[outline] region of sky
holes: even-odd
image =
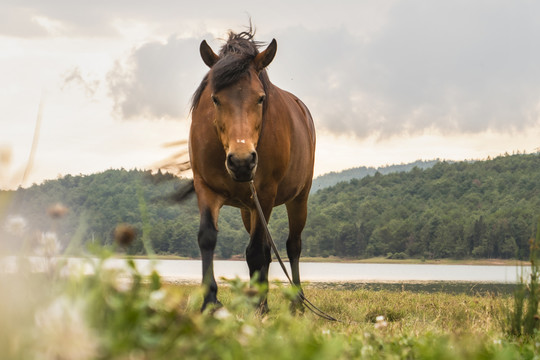
[[[430,0],[389,1],[305,0],[183,2],[174,0],[139,1],[9,0],[0,2],[0,188],[26,186],[69,174],[89,174],[110,169],[149,169],[179,150],[164,145],[189,137],[190,98],[208,69],[199,56],[199,43],[206,39],[217,53],[228,31],[243,32],[251,19],[256,30],[256,39],[268,43],[275,37],[278,44],[277,54],[268,69],[272,83],[300,97],[312,111],[318,135],[315,175],[358,166],[381,166],[433,159],[461,160],[482,159],[507,153],[540,151],[540,2],[523,0],[510,1]],[[35,149],[29,173],[24,177],[33,143]]]

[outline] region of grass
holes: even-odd
[[[248,283],[233,278],[220,288],[219,297],[224,306],[201,314],[202,290],[199,285],[177,285],[164,283],[156,271],[144,278],[131,257],[126,257],[126,267],[118,269],[105,266],[106,260],[115,255],[113,249],[94,247],[84,268],[78,261],[77,268],[58,257],[58,238],[53,233],[43,233],[36,243],[43,261],[40,272],[34,272],[24,253],[17,257],[17,272],[3,271],[0,257],[0,346],[2,359],[52,359],[56,360],[129,359],[276,359],[530,359],[540,357],[540,336],[537,331],[538,308],[537,291],[522,292],[515,296],[486,291],[467,293],[409,291],[405,285],[394,290],[353,287],[306,285],[305,294],[316,306],[341,321],[333,322],[323,320],[308,312],[292,315],[289,310],[289,299],[293,297],[290,287],[273,283],[269,293],[270,313],[263,316],[256,311],[257,293]],[[509,323],[516,324],[522,330],[529,321],[534,322],[530,332],[509,331]],[[94,270],[91,274],[85,271],[89,266]],[[527,289],[528,283],[519,289]]]
[[[499,320],[503,310],[509,303],[511,297],[505,296],[452,294],[440,293],[419,293],[407,291],[391,291],[385,290],[375,291],[362,289],[352,290],[323,289],[309,287],[304,290],[307,297],[323,310],[340,320],[339,322],[330,322],[319,319],[311,313],[304,313],[301,318],[309,321],[311,328],[320,330],[329,329],[338,333],[361,335],[366,331],[372,331],[377,318],[382,315],[387,323],[379,334],[389,336],[412,334],[419,336],[427,334],[451,334],[455,335],[466,334],[500,334]],[[279,308],[286,299],[281,293],[282,288],[278,287],[270,290],[269,304],[271,308]],[[224,288],[221,293],[227,304],[230,300],[231,288]]]
[[[540,218],[538,221],[536,238],[530,240],[530,256],[531,272],[527,281],[522,277],[514,294],[513,301],[514,299],[513,307],[506,312],[505,331],[513,336],[524,337],[536,337],[540,328],[539,303],[540,305],[540,266],[539,262],[540,242]]]
[[[502,327],[507,309],[512,305],[512,296],[506,295],[478,294],[474,295],[401,291],[375,291],[362,289],[352,290],[322,289],[310,287],[305,289],[306,295],[322,309],[341,321],[329,322],[308,313],[292,318],[284,307],[284,289],[279,285],[271,288],[269,295],[270,314],[264,318],[252,318],[259,330],[258,339],[252,345],[253,349],[245,348],[239,358],[266,358],[270,355],[275,358],[314,358],[314,354],[319,354],[321,359],[328,358],[345,359],[354,358],[377,359],[383,358],[462,359],[499,359],[532,358],[540,354],[537,340],[530,338],[526,340],[507,336]],[[221,289],[220,295],[226,308],[236,309],[233,304],[242,293],[235,284]],[[259,348],[256,344],[270,342],[275,325],[280,328],[281,336],[288,339],[277,349],[271,346],[265,349]],[[180,287],[192,291],[196,291],[196,287]],[[261,349],[262,354],[253,354],[254,349]],[[308,349],[318,349],[313,354]],[[244,319],[245,312],[239,316]]]
[[[95,273],[83,275],[75,269],[65,269],[68,264],[50,263],[48,271],[38,274],[25,270],[24,260],[18,273],[0,275],[0,291],[3,295],[0,304],[0,345],[5,359],[168,359],[181,357],[185,359],[402,359],[500,359],[533,358],[539,354],[540,337],[535,335],[525,338],[509,336],[503,328],[506,311],[513,303],[512,295],[434,293],[397,290],[342,289],[331,287],[305,286],[306,296],[320,308],[341,321],[335,323],[323,320],[308,312],[291,316],[289,309],[290,288],[277,283],[271,285],[269,295],[270,314],[262,316],[256,310],[257,294],[250,285],[237,279],[230,280],[218,292],[224,308],[201,314],[202,290],[199,285],[177,285],[164,283],[157,272],[146,278],[141,276],[134,262],[127,259],[128,269],[114,270],[103,266],[104,261],[93,264]],[[104,260],[113,254],[103,249],[93,256]]]

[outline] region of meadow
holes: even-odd
[[[319,307],[339,320],[335,323],[319,318],[307,311],[292,314],[289,309],[290,300],[295,294],[290,287],[277,283],[271,284],[268,298],[271,311],[264,315],[257,312],[258,288],[238,279],[228,279],[218,294],[224,306],[201,314],[202,292],[200,285],[182,285],[165,283],[156,271],[149,277],[141,276],[133,261],[126,259],[128,267],[122,270],[103,267],[103,260],[114,253],[109,249],[95,248],[92,255],[103,259],[93,265],[93,274],[83,274],[78,268],[68,268],[67,262],[44,255],[43,272],[35,273],[25,266],[24,258],[20,258],[17,272],[0,274],[0,347],[3,359],[322,359],[534,359],[540,355],[540,338],[536,333],[526,336],[511,335],[509,319],[516,303],[514,295],[485,292],[473,294],[360,288],[346,289],[333,286],[322,287],[308,284],[305,289],[306,296]]]
[[[71,240],[76,247],[63,249],[54,231],[42,233],[37,237],[21,237],[20,253],[8,257],[17,261],[6,267],[5,257],[0,256],[0,340],[1,358],[12,360],[40,359],[61,360],[122,359],[391,359],[532,359],[540,357],[540,344],[538,306],[540,301],[539,270],[536,262],[540,241],[540,230],[531,244],[531,278],[525,279],[511,292],[471,289],[451,292],[440,289],[413,288],[404,283],[401,287],[373,286],[369,287],[305,284],[305,295],[318,307],[340,321],[324,320],[307,311],[291,313],[289,304],[296,294],[290,287],[279,283],[272,283],[268,291],[270,313],[260,314],[257,309],[261,288],[238,279],[224,279],[218,295],[224,306],[200,313],[204,289],[199,285],[166,283],[156,270],[149,276],[143,276],[130,256],[125,255],[126,268],[112,268],[104,265],[107,259],[125,251],[136,235],[127,225],[119,225],[115,233],[116,243],[110,246],[86,244],[86,261],[70,262],[62,254],[72,256],[80,243],[80,234]],[[57,206],[48,212],[54,223],[66,210]],[[150,258],[154,257],[147,233],[143,231],[142,238]],[[29,261],[29,254],[40,256],[39,272],[35,268],[35,261]],[[11,219],[12,231],[20,230],[22,225]]]

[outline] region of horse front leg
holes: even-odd
[[[201,311],[204,311],[209,304],[221,305],[217,298],[218,287],[215,279],[213,265],[213,260],[214,252],[217,241],[217,231],[210,211],[206,210],[201,214],[200,225],[198,235],[198,243],[202,260],[202,274],[203,278],[202,282],[205,289],[204,299]]]
[[[198,243],[202,260],[202,282],[205,293],[202,308],[202,312],[206,309],[208,305],[214,304],[219,306],[220,304],[217,298],[218,287],[215,279],[213,263],[214,252],[217,241],[217,226],[219,210],[223,204],[223,199],[208,188],[199,178],[195,178],[194,184],[196,189],[200,215],[200,223],[198,235]]]
[[[265,313],[268,312],[268,304],[267,300],[268,286],[268,273],[271,260],[271,249],[266,237],[264,226],[260,220],[256,210],[251,210],[250,222],[251,226],[250,237],[250,241],[246,251],[246,257],[250,273],[250,278],[260,284],[263,291],[260,295],[260,301],[259,305],[261,313]],[[265,215],[265,220],[268,221],[272,208],[267,209],[262,208]]]

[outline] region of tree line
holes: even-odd
[[[430,168],[440,161],[439,159],[426,161],[420,160],[406,164],[390,165],[379,167],[378,168],[361,166],[348,169],[338,172],[329,172],[314,179],[312,184],[311,193],[314,193],[324,188],[336,185],[337,183],[349,181],[355,179],[359,179],[368,176],[373,176],[378,172],[383,175],[386,174],[398,172],[406,172],[411,170],[416,167],[420,169],[426,169]]]
[[[540,154],[503,155],[497,158],[471,162],[438,162],[429,168],[413,167],[411,171],[385,174],[379,172],[324,188],[310,196],[308,221],[303,234],[303,255],[312,256],[355,258],[382,256],[393,258],[528,258],[530,248],[529,240],[534,236],[540,212]],[[195,196],[180,203],[172,201],[172,195],[189,181],[167,173],[120,169],[91,175],[67,176],[15,191],[1,191],[0,196],[10,199],[4,222],[17,216],[25,219],[25,237],[30,240],[35,233],[54,230],[63,246],[67,247],[76,236],[83,243],[112,244],[115,226],[120,223],[127,223],[134,227],[139,235],[127,251],[133,254],[143,253],[142,233],[144,229],[155,253],[195,257],[199,255],[196,239],[199,221]],[[220,215],[216,256],[224,259],[243,255],[248,239],[237,208],[224,207]],[[270,222],[270,229],[280,249],[285,252],[288,224],[285,210],[282,206],[274,209]],[[20,234],[13,234],[7,225],[0,230],[1,246],[10,251],[15,251],[25,244]],[[62,219],[52,219],[45,210],[54,203],[61,203],[69,209]]]

